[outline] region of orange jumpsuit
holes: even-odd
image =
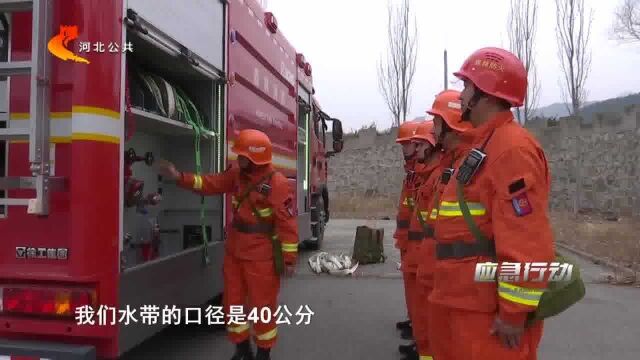
[[[416,273],[416,287],[415,296],[412,302],[414,318],[413,325],[417,348],[421,360],[432,359],[428,338],[428,328],[427,299],[432,289],[432,268],[435,244],[432,235],[426,232],[417,216],[421,216],[425,224],[429,226],[430,211],[435,194],[440,187],[440,181],[444,168],[450,166],[450,157],[438,152],[427,166],[427,179],[422,183],[417,191],[416,202],[416,207],[410,223],[410,231],[409,238],[423,238],[417,241],[419,247],[414,258]]]
[[[234,167],[220,174],[211,174],[199,176],[183,173],[178,185],[205,195],[231,193],[234,211],[233,219],[226,229],[225,251],[223,269],[224,292],[223,296],[224,310],[227,315],[227,327],[229,339],[234,343],[240,343],[248,339],[250,335],[249,322],[253,320],[254,335],[257,346],[263,348],[270,348],[275,344],[277,337],[276,315],[280,285],[280,277],[275,270],[273,259],[273,248],[269,235],[271,226],[280,243],[285,264],[294,265],[297,260],[298,238],[297,220],[287,178],[278,172],[274,172],[271,165],[267,165],[252,173],[246,174]],[[262,322],[261,312],[262,308],[270,308],[270,316],[263,316],[270,321]],[[236,317],[237,311],[242,306],[244,317]],[[254,214],[251,203],[262,219],[262,223]],[[251,185],[251,190],[243,200],[243,196]]]
[[[436,166],[431,163],[429,164],[417,164],[415,167],[415,178],[412,185],[413,189],[414,204],[408,220],[409,224],[409,230],[407,233],[407,239],[402,268],[403,275],[405,282],[405,289],[409,289],[405,294],[409,315],[413,325],[414,324],[417,283],[417,268],[419,260],[419,255],[421,243],[423,235],[421,231],[411,231],[411,224],[413,221],[415,210],[417,189],[421,187],[424,182],[429,176]]]
[[[488,241],[484,247],[485,251],[471,251],[469,244],[476,242],[462,215],[456,194],[456,174],[468,151],[456,161],[456,173],[444,188],[434,226],[436,243],[436,258],[432,293],[429,298],[429,340],[436,359],[451,360],[536,359],[537,348],[542,335],[543,324],[539,322],[526,329],[518,349],[509,349],[501,343],[498,337],[489,333],[496,316],[506,323],[523,326],[528,313],[536,309],[546,281],[536,281],[540,274],[531,274],[525,281],[522,270],[519,278],[509,278],[506,268],[499,267],[495,281],[475,282],[476,264],[487,262],[505,262],[520,263],[523,271],[525,262],[553,262],[555,254],[552,233],[548,216],[548,200],[550,189],[550,175],[545,156],[540,146],[528,132],[515,122],[510,112],[502,112],[490,121],[461,135],[466,144],[479,149],[488,141],[483,151],[488,155],[484,163],[463,191],[473,219]]]
[[[409,300],[413,295],[414,290],[413,287],[412,274],[404,271],[405,267],[405,261],[407,245],[407,239],[412,208],[415,202],[413,193],[415,180],[416,177],[414,172],[416,163],[415,160],[408,160],[405,164],[405,169],[406,175],[403,183],[396,221],[397,225],[393,236],[396,240],[395,247],[399,249],[401,257],[401,270],[403,274],[405,296],[405,300],[409,319],[411,319],[411,308]]]

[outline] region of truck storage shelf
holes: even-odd
[[[132,107],[130,111],[135,117],[135,129],[140,132],[176,136],[194,136],[194,131],[192,126],[176,120],[171,119],[133,107]],[[206,131],[201,135],[206,138],[214,137],[215,133],[211,131]]]

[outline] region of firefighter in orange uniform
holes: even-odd
[[[206,195],[233,193],[233,219],[228,229],[223,267],[224,285],[223,301],[226,315],[238,313],[235,309],[244,308],[245,318],[229,318],[227,327],[229,338],[237,347],[232,360],[254,359],[250,341],[250,325],[244,321],[252,317],[246,310],[246,305],[251,309],[256,309],[258,317],[262,308],[269,308],[272,314],[270,322],[266,323],[258,321],[254,323],[255,339],[258,349],[255,359],[260,360],[270,359],[270,350],[277,340],[277,328],[275,323],[281,274],[292,275],[297,261],[298,233],[296,216],[286,177],[272,168],[272,145],[267,135],[257,130],[243,130],[239,134],[231,150],[238,155],[238,167],[232,167],[220,174],[196,175],[177,171],[171,163],[163,161],[159,165],[161,173],[177,181],[179,186]]]
[[[467,122],[462,122],[461,113],[460,92],[453,90],[446,90],[437,95],[432,107],[426,112],[434,117],[434,121],[429,123],[429,133],[423,139],[422,145],[418,147],[418,159],[422,158],[429,169],[427,180],[423,182],[417,192],[416,201],[416,210],[411,220],[409,238],[422,238],[417,260],[416,287],[416,293],[414,305],[414,334],[417,345],[417,352],[406,358],[424,360],[433,359],[433,353],[430,346],[428,330],[429,317],[428,310],[428,298],[433,287],[433,268],[435,260],[435,242],[433,238],[433,222],[436,217],[436,210],[433,203],[437,203],[444,185],[449,179],[450,170],[454,157],[460,153],[461,148],[456,146],[458,133],[468,129],[472,126]],[[445,127],[456,131],[441,131]],[[437,134],[434,133],[437,126]]]
[[[433,134],[433,121],[425,121],[420,123],[412,139],[416,144],[416,149],[417,153],[416,158],[417,163],[416,170],[417,179],[415,185],[415,204],[410,221],[406,254],[404,263],[405,271],[411,273],[412,288],[414,289],[410,302],[412,318],[413,334],[416,341],[411,350],[401,348],[400,351],[406,354],[405,360],[412,359],[418,359],[418,352],[421,348],[421,343],[420,338],[426,331],[422,325],[418,314],[420,310],[417,306],[420,294],[419,293],[417,276],[418,272],[418,266],[421,261],[420,257],[423,244],[424,234],[422,226],[417,217],[416,212],[420,203],[424,200],[426,193],[420,191],[427,186],[427,183],[438,166],[441,155],[440,147],[436,147],[436,140]]]
[[[404,259],[406,251],[409,222],[411,215],[414,202],[413,195],[415,177],[414,173],[416,149],[416,144],[410,140],[419,123],[413,121],[408,121],[403,123],[399,127],[396,142],[402,146],[402,150],[405,162],[405,178],[403,183],[396,221],[397,225],[396,230],[393,236],[396,241],[395,246],[399,249],[401,257],[401,269],[404,270]],[[415,283],[411,281],[412,274],[403,271],[404,284],[405,290],[405,299],[407,310],[408,320],[396,323],[396,328],[402,331],[402,338],[409,340],[412,338],[411,317],[411,312],[409,300],[412,296],[413,290],[412,285]]]
[[[527,89],[527,72],[516,56],[505,50],[496,48],[483,48],[472,54],[454,75],[463,80],[465,86],[461,96],[463,119],[471,122],[474,128],[459,135],[469,149],[455,164],[455,173],[443,190],[434,227],[436,243],[435,254],[434,287],[429,298],[429,338],[435,359],[443,360],[536,359],[537,348],[542,336],[542,322],[527,323],[528,315],[535,310],[547,284],[546,277],[540,281],[540,273],[527,274],[525,263],[530,262],[553,262],[555,254],[552,233],[547,210],[550,187],[550,175],[543,150],[533,137],[514,120],[510,108],[523,105]],[[499,263],[495,279],[476,281],[477,263]]]

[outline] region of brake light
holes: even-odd
[[[95,307],[96,301],[95,291],[90,289],[50,288],[10,286],[1,288],[0,297],[1,311],[5,313],[37,315],[55,316],[62,317],[75,317],[75,308],[87,305]]]

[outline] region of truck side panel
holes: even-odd
[[[51,97],[52,139],[55,143],[55,175],[67,177],[71,186],[69,192],[53,194],[51,215],[45,218],[27,216],[25,207],[9,207],[7,217],[0,221],[0,232],[3,238],[1,251],[0,280],[5,283],[36,284],[43,286],[66,284],[87,286],[96,289],[100,304],[117,307],[118,258],[120,167],[120,142],[123,129],[120,108],[120,53],[107,54],[92,52],[83,55],[91,64],[63,62],[52,57],[52,92]],[[80,42],[120,43],[121,37],[122,0],[106,2],[99,0],[70,0],[62,6],[55,1],[52,35],[58,34],[62,25],[77,25],[80,36],[68,45],[77,49]],[[78,326],[73,318],[66,320],[44,320],[14,316],[0,316],[0,320],[8,325],[1,330],[0,336],[9,339],[35,339],[80,343],[95,343],[101,355],[115,355],[117,344],[113,341],[116,330],[115,326]],[[13,15],[11,60],[30,59],[31,12]],[[10,96],[11,126],[24,126],[29,123],[24,114],[28,112],[29,84],[15,77],[11,79]],[[9,176],[28,176],[28,144],[14,143],[9,146]],[[69,249],[67,260],[16,258],[16,246]],[[9,198],[30,195],[27,191],[9,191]],[[100,21],[95,21],[95,13],[100,13]]]
[[[296,139],[296,107],[294,81],[295,68],[294,61],[295,53],[279,33],[271,34],[264,24],[264,14],[253,0],[234,0],[229,2],[230,41],[229,46],[229,74],[231,81],[228,91],[229,106],[228,111],[228,126],[230,145],[240,129],[255,128],[266,132],[270,137],[274,145],[274,166],[288,177],[295,177],[296,161],[295,143]],[[235,159],[235,154],[229,152],[229,160]]]

